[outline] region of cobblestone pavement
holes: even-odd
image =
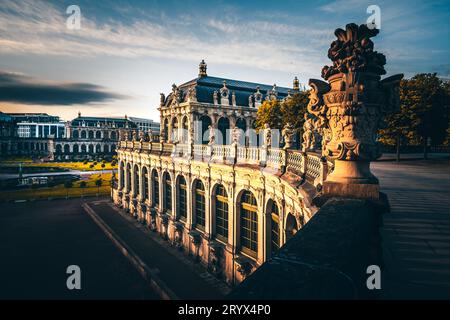
[[[372,164],[373,173],[379,178],[382,191],[388,195],[391,206],[391,212],[384,215],[382,233],[385,265],[382,269],[383,273],[383,298],[450,298],[450,159],[435,159],[426,161],[384,162],[377,162]]]
[[[0,213],[0,299],[160,299],[142,279],[140,275],[84,211],[81,206],[82,200],[56,200],[34,202],[1,204]],[[69,265],[78,265],[81,269],[81,290],[68,290],[66,284],[67,277],[66,270]]]

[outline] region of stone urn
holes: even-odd
[[[379,33],[378,29],[370,29],[365,25],[348,24],[346,30],[338,29],[334,32],[337,38],[331,45],[327,56],[333,61],[333,67],[325,66],[322,70],[322,77],[329,82],[313,79],[308,82],[311,88],[308,112],[316,117],[316,125],[322,137],[322,154],[330,160],[334,161],[334,170],[327,178],[323,187],[324,194],[332,196],[344,196],[362,198],[379,199],[379,188],[378,179],[370,172],[370,162],[380,157],[381,153],[377,141],[377,133],[384,116],[399,109],[399,87],[403,74],[395,75],[382,80],[381,75],[385,74],[384,66],[386,62],[385,56],[373,50],[373,42],[369,39]]]

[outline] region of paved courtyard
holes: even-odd
[[[20,298],[43,299],[49,298],[76,299],[108,298],[115,299],[159,299],[158,295],[152,291],[135,269],[85,212],[82,207],[83,200],[58,200],[34,202],[1,204],[0,213],[0,249],[2,253],[2,262],[0,266],[0,298]],[[373,171],[380,179],[382,191],[388,194],[392,210],[383,217],[384,223],[382,234],[385,263],[383,267],[383,298],[450,298],[450,159],[423,161],[404,161],[398,164],[391,161],[373,162]],[[226,288],[220,288],[220,283],[190,263],[188,258],[184,259],[163,241],[143,228],[130,218],[119,215],[105,198],[101,201],[87,200],[96,213],[149,265],[180,298],[221,298],[226,292]],[[82,272],[82,291],[69,291],[66,287],[66,267],[73,264],[80,265]]]
[[[382,229],[383,247],[385,260],[383,293],[385,298],[450,298],[450,159],[441,159],[406,161],[398,163],[392,162],[377,162],[372,165],[374,174],[380,179],[381,188],[389,197],[392,212],[384,215],[384,225]]]
[[[33,202],[1,204],[0,213],[0,250],[1,254],[0,273],[0,299],[155,299],[159,298],[142,279],[139,274],[83,210],[81,200],[57,200]],[[81,269],[81,290],[68,290],[66,286],[66,268],[70,265],[78,265]]]

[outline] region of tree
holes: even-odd
[[[407,141],[407,137],[411,135],[410,119],[411,117],[409,106],[403,102],[407,100],[407,84],[408,80],[402,80],[400,84],[400,109],[398,112],[390,114],[384,119],[384,123],[381,128],[379,132],[380,135],[379,140],[382,144],[387,145],[396,146],[396,157],[397,161],[400,161],[400,151],[401,145]]]
[[[268,124],[271,129],[282,129],[283,120],[281,110],[281,102],[278,100],[273,100],[267,101],[266,99],[258,109],[257,112],[255,124],[255,129],[259,130],[264,128],[264,124]]]
[[[296,92],[286,99],[282,101],[278,100],[265,101],[258,109],[255,124],[257,130],[263,129],[265,124],[267,123],[271,129],[277,129],[281,131],[284,126],[289,123],[296,129],[302,129],[304,121],[304,115],[306,111],[309,100],[309,95],[308,91],[303,91],[301,92]]]
[[[73,183],[72,180],[66,180],[64,184],[64,186],[66,189],[66,199],[68,198],[69,190],[69,189],[73,187]]]
[[[295,92],[290,98],[283,101],[281,106],[282,120],[283,126],[289,123],[295,128],[300,129],[303,127],[304,119],[304,115],[307,110],[307,106],[309,102],[309,96],[308,91],[304,91],[300,92]]]
[[[95,181],[95,185],[96,185],[98,189],[97,196],[99,195],[99,189],[102,185],[102,179],[98,179]]]
[[[86,188],[87,187],[87,183],[85,181],[81,181],[79,185],[79,186],[82,190]],[[82,192],[82,197],[83,195],[83,190]]]
[[[435,74],[427,74],[418,74],[408,80],[402,80],[400,88],[400,112],[386,118],[387,125],[384,129],[380,130],[380,141],[386,144],[397,145],[397,152],[399,157],[399,150],[402,138],[410,144],[415,145],[423,144],[424,159],[427,159],[428,143],[435,145],[443,143],[448,133],[450,108],[449,105],[449,85],[438,78]]]
[[[307,106],[309,102],[309,91],[303,91],[301,92],[296,92],[289,98],[283,101],[281,108],[283,128],[287,123],[291,124],[294,128],[298,130],[296,139],[297,143],[300,143],[300,138],[299,140],[300,133],[303,128],[304,120],[304,116],[307,111]]]
[[[421,140],[424,150],[424,159],[427,159],[427,150],[428,138],[433,145],[441,144],[445,139],[448,126],[449,117],[448,94],[446,86],[435,74],[418,74],[411,79],[408,84],[408,98],[405,102],[410,105],[412,112],[412,127],[415,133]]]

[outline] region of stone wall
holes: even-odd
[[[368,200],[333,198],[326,202],[305,226],[289,241],[282,247],[280,251],[240,284],[230,295],[229,299],[338,299],[371,298],[375,297],[374,292],[367,289],[366,282],[369,276],[366,272],[368,265],[381,265],[381,252],[378,231],[381,219],[381,214],[388,209],[386,200],[376,202]]]

